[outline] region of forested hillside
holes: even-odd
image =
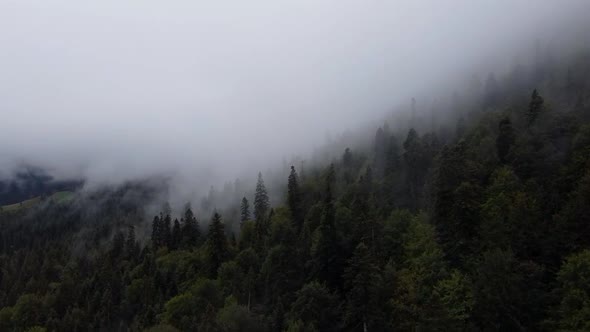
[[[152,202],[152,191],[136,185],[61,202],[47,202],[34,208],[0,213],[0,331],[142,331],[471,331],[590,331],[590,54],[580,54],[559,64],[548,59],[518,66],[508,75],[489,75],[475,91],[456,91],[450,111],[435,118],[412,107],[405,115],[408,122],[386,123],[376,130],[370,149],[346,148],[328,167],[308,165],[303,175],[295,164],[283,182],[284,201],[270,204],[263,173],[259,175],[254,196],[236,200],[233,205],[240,213],[239,224],[231,225],[223,209],[210,215],[188,206],[177,216],[165,205],[157,215],[146,220],[142,203]]]

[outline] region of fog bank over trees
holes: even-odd
[[[583,42],[578,27],[588,9],[587,1],[494,1],[483,4],[470,1],[430,1],[412,2],[376,1],[298,1],[280,2],[255,0],[233,5],[179,1],[169,5],[154,1],[81,3],[61,0],[50,4],[42,1],[4,1],[0,6],[0,73],[0,135],[1,173],[8,178],[12,169],[24,163],[44,168],[59,179],[84,178],[88,185],[120,183],[160,175],[170,179],[173,194],[184,200],[207,193],[212,185],[220,189],[224,182],[239,178],[254,182],[258,171],[281,170],[297,156],[306,160],[329,140],[337,141],[341,134],[379,123],[393,112],[409,108],[412,96],[423,109],[430,108],[435,98],[446,98],[453,92],[440,89],[467,83],[474,73],[483,81],[489,71],[508,69],[510,58],[526,63],[536,39],[546,48],[564,50],[560,46]]]

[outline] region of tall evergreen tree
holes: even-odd
[[[157,248],[161,246],[162,232],[162,228],[161,221],[160,217],[156,216],[154,216],[154,218],[152,222],[152,232],[151,236],[152,244],[154,248]]]
[[[322,219],[318,229],[319,233],[319,237],[314,254],[314,262],[315,276],[321,281],[326,282],[328,286],[340,288],[341,284],[342,264],[342,251],[340,247],[340,240],[337,232],[335,228],[335,214],[334,199],[332,189],[333,183],[335,179],[335,171],[334,166],[332,163],[327,172],[324,196],[323,213]]]
[[[290,174],[288,178],[288,205],[293,221],[295,231],[298,233],[300,232],[303,224],[303,213],[301,203],[301,195],[299,186],[298,181],[298,177],[294,166],[291,166],[291,170]]]
[[[246,197],[243,197],[241,203],[240,212],[240,222],[241,222],[240,226],[244,224],[243,223],[251,219],[250,210],[250,208],[249,203]]]
[[[162,226],[162,230],[161,237],[162,235],[161,243],[163,246],[167,246],[170,247],[172,238],[171,223],[171,218],[169,214],[167,214],[164,219],[164,221]]]
[[[128,227],[128,231],[126,240],[125,244],[126,254],[128,259],[136,259],[139,253],[139,248],[138,244],[136,240],[135,232],[135,228],[132,224]]]
[[[183,245],[190,247],[197,244],[200,237],[200,229],[196,218],[190,206],[191,205],[187,205],[184,216],[184,223],[182,226],[182,239]]]
[[[213,278],[217,276],[217,270],[226,259],[228,254],[228,245],[223,223],[219,214],[215,211],[209,226],[209,231],[207,235],[207,250],[209,269],[210,274]]]
[[[417,132],[412,128],[411,128],[403,145],[405,151],[404,154],[404,158],[407,166],[408,174],[408,183],[411,202],[415,202],[411,206],[414,207],[418,199],[418,192],[423,180],[428,165],[426,161],[424,145]]]
[[[259,221],[267,217],[267,213],[269,208],[269,199],[265,185],[261,174],[259,171],[258,178],[256,188],[254,206],[254,216],[257,221]]]

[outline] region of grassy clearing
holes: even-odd
[[[7,205],[1,206],[1,211],[10,212],[17,211],[21,209],[25,209],[30,208],[36,205],[42,201],[42,196],[38,196],[18,203]],[[69,191],[61,191],[53,193],[50,197],[45,198],[52,201],[56,203],[64,203],[72,200],[74,196],[74,193]]]

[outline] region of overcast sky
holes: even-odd
[[[424,87],[442,82],[449,76],[507,53],[512,47],[588,14],[589,1],[450,0],[416,1],[373,0],[219,1],[59,1],[0,0],[0,165],[6,173],[8,165],[24,161],[50,168],[58,175],[85,175],[93,181],[116,181],[163,172],[178,172],[190,177],[230,178],[246,169],[254,174],[268,163],[308,151],[322,143],[326,131],[338,132],[372,119]]]

